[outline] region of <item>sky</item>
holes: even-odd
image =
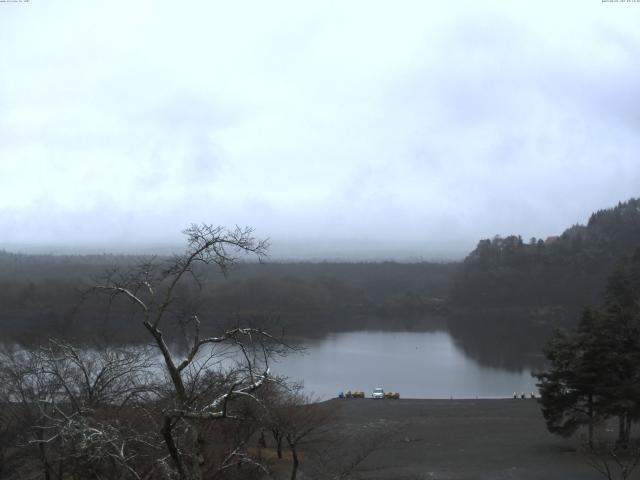
[[[588,219],[590,213],[640,194],[640,2],[572,1],[268,1],[128,1],[26,0],[0,3],[0,248],[18,251],[157,251],[183,245],[181,231],[192,223],[253,226],[259,238],[270,237],[272,258],[423,260],[462,258],[482,238],[512,234],[545,238]]]

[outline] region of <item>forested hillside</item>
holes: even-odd
[[[599,303],[607,277],[621,258],[630,254],[640,246],[640,199],[631,199],[612,208],[597,211],[591,215],[587,225],[574,225],[563,232],[560,236],[524,241],[520,236],[496,237],[479,241],[475,250],[467,256],[454,282],[451,295],[452,303],[467,305],[505,306],[524,305],[586,305]]]

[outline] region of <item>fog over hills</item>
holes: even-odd
[[[476,241],[458,240],[438,243],[427,241],[426,245],[418,242],[395,245],[391,242],[377,242],[370,239],[337,238],[332,240],[314,238],[302,239],[281,239],[269,237],[270,245],[266,261],[275,262],[301,261],[318,262],[327,261],[350,262],[375,261],[420,262],[424,261],[435,262],[458,261],[463,259],[475,245]],[[71,242],[57,243],[6,243],[1,247],[8,252],[30,254],[77,255],[109,254],[140,255],[171,255],[184,250],[184,245],[178,241],[164,244],[156,244],[141,241],[133,243],[124,242],[112,243],[75,243]]]

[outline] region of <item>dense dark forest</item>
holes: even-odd
[[[388,327],[390,315],[411,327],[412,317],[427,312],[440,313],[457,265],[434,263],[282,263],[237,263],[225,276],[215,271],[203,276],[201,285],[181,291],[182,297],[197,302],[201,311],[206,313],[210,324],[222,325],[240,319],[267,317],[293,335],[320,333],[352,328]],[[104,335],[118,335],[117,340],[134,340],[140,332],[136,325],[129,329],[129,312],[122,305],[91,295],[90,290],[107,271],[124,272],[149,258],[117,255],[63,256],[47,255],[28,255],[0,252],[0,327],[3,338],[23,339],[36,337],[45,338],[52,334],[81,337],[99,331]],[[168,259],[160,257],[152,260],[161,263]]]
[[[450,298],[453,303],[461,305],[489,306],[536,306],[540,307],[593,305],[601,302],[602,291],[607,278],[621,259],[631,254],[640,244],[640,199],[631,199],[612,208],[597,211],[591,215],[587,225],[574,225],[563,232],[560,236],[543,239],[532,238],[525,242],[520,236],[496,237],[479,241],[475,250],[466,257],[453,285]]]
[[[185,286],[180,295],[206,313],[209,325],[225,325],[241,319],[266,319],[285,329],[288,335],[314,335],[334,331],[365,328],[423,328],[436,317],[448,316],[449,328],[461,338],[483,331],[513,330],[527,322],[547,325],[538,333],[541,339],[548,333],[548,326],[577,321],[577,313],[584,305],[599,305],[606,280],[622,257],[632,253],[640,243],[640,199],[631,199],[614,207],[594,212],[586,225],[574,225],[557,237],[524,241],[519,235],[482,240],[462,263],[402,263],[398,262],[344,263],[325,262],[313,263],[248,262],[235,264],[226,277],[217,272],[206,275],[200,285]],[[125,272],[150,258],[120,255],[28,255],[0,251],[0,332],[5,339],[45,339],[52,334],[88,338],[96,333],[115,336],[114,341],[135,341],[139,328],[130,328],[130,315],[125,307],[102,297],[96,299],[87,293],[106,272]],[[156,257],[153,262],[166,262],[169,257]]]

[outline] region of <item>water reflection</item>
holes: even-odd
[[[358,389],[370,393],[373,388],[380,386],[386,390],[399,391],[404,398],[450,398],[501,397],[510,396],[513,391],[528,392],[535,390],[535,383],[530,374],[530,369],[524,366],[519,370],[510,370],[483,365],[466,354],[447,331],[426,332],[359,331],[327,335],[324,339],[310,341],[306,354],[291,356],[280,360],[274,367],[275,373],[285,375],[294,380],[303,380],[307,391],[312,392],[323,398],[334,397],[341,391]]]
[[[540,369],[544,363],[544,358],[542,352],[544,344],[552,330],[551,325],[527,316],[512,313],[492,314],[485,314],[479,312],[471,316],[453,316],[448,319],[447,329],[458,347],[469,357],[481,365],[517,372],[526,369]]]

